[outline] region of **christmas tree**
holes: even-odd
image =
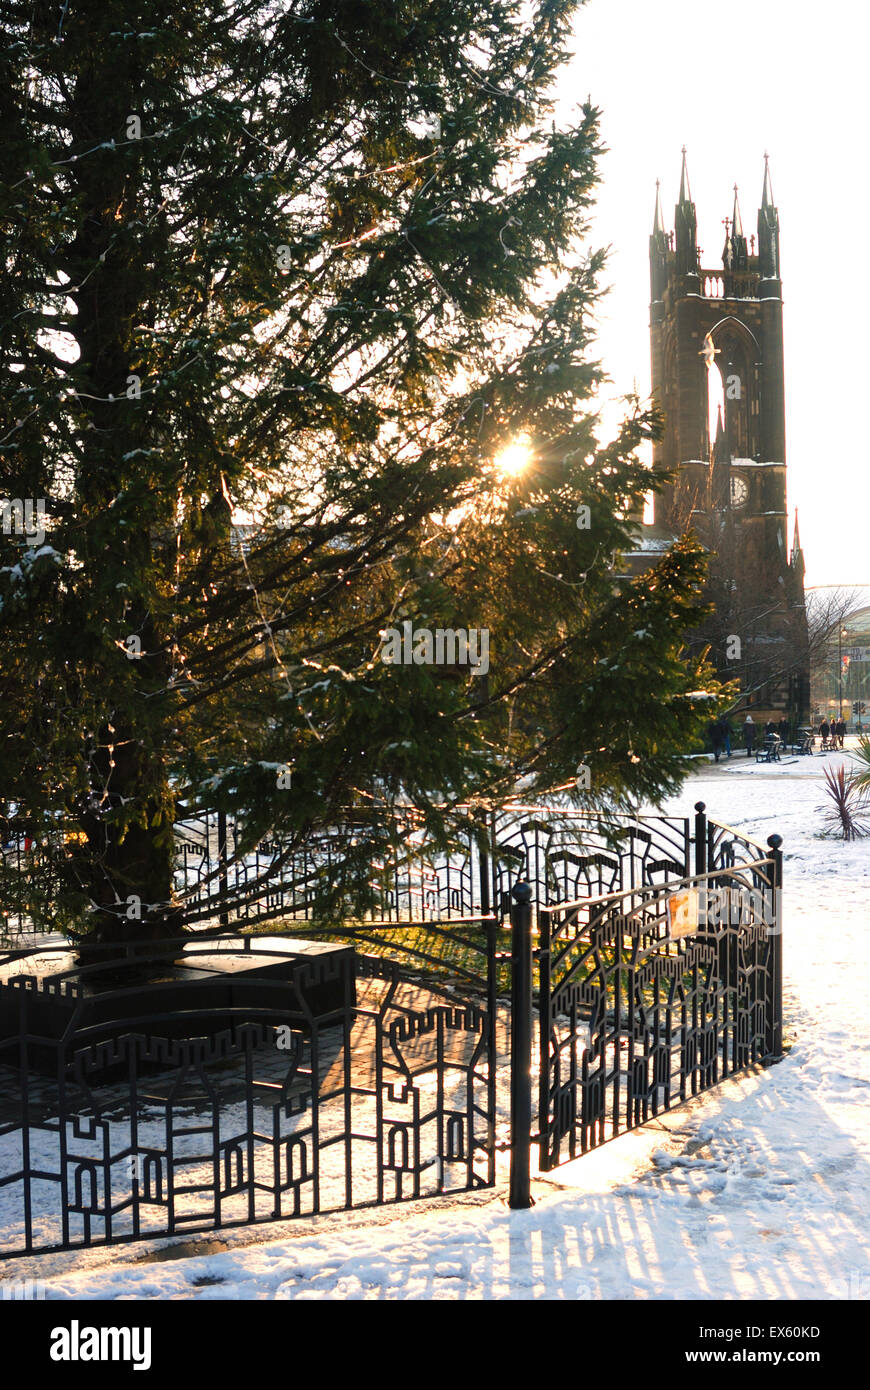
[[[0,498],[7,498],[0,570],[0,808],[6,831],[50,841],[61,888],[33,912],[101,940],[177,933],[184,905],[173,898],[173,826],[180,810],[209,804],[239,813],[249,842],[274,829],[295,845],[354,814],[367,831],[345,845],[344,868],[363,883],[372,854],[395,839],[395,805],[413,804],[433,838],[447,843],[458,803],[568,783],[585,802],[618,805],[673,789],[682,774],[682,751],[709,716],[708,671],[685,661],[681,634],[700,619],[701,552],[684,541],[649,576],[630,579],[621,560],[650,479],[635,453],[656,422],[635,406],[612,445],[597,444],[593,396],[602,376],[590,343],[603,256],[583,250],[600,149],[597,111],[588,103],[563,127],[552,123],[553,80],[566,59],[576,0],[295,0],[178,0],[141,7],[128,0],[51,3],[3,4],[0,340]]]

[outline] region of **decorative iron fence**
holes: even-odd
[[[729,827],[710,820],[699,840],[698,818],[658,815],[609,817],[565,808],[514,804],[492,813],[469,812],[451,853],[435,851],[412,814],[397,826],[394,840],[402,849],[389,856],[372,855],[368,884],[372,903],[367,920],[457,920],[493,912],[503,921],[509,911],[511,888],[519,880],[531,883],[535,905],[543,905],[651,885],[705,870],[706,865],[746,862],[765,851]],[[300,846],[274,833],[249,846],[236,819],[221,812],[205,811],[177,821],[175,891],[187,927],[238,930],[277,920],[312,921],[320,916],[320,890],[355,840],[365,836],[365,825],[348,822],[312,837]],[[55,834],[43,844],[8,832],[6,846],[0,853],[0,947],[33,934],[32,902],[49,902],[59,883],[56,862],[63,853],[63,837]]]
[[[453,854],[434,852],[412,819],[396,833],[404,851],[391,860],[378,862],[371,881],[376,890],[371,919],[400,921],[459,918],[492,910],[502,919],[508,914],[512,883],[521,880],[532,883],[536,903],[544,904],[583,894],[593,895],[690,872],[691,837],[689,817],[615,817],[607,823],[594,814],[552,807],[512,806],[486,817],[483,839],[470,814],[467,832],[459,834]],[[187,921],[240,926],[286,917],[308,921],[317,913],[317,887],[354,829],[345,825],[332,836],[319,836],[297,851],[270,837],[246,853],[237,848],[241,838],[231,817],[210,812],[178,826],[178,888],[185,901]]]
[[[771,836],[767,857],[703,873],[663,887],[643,887],[545,908],[539,914],[539,1003],[540,1059],[538,1107],[541,1169],[547,1170],[638,1125],[754,1063],[780,1056],[782,1049],[781,837]]]
[[[544,906],[582,896],[592,896],[646,886],[704,871],[699,865],[747,862],[764,854],[763,847],[729,827],[706,819],[703,802],[697,804],[694,825],[690,816],[609,816],[557,807],[515,804],[485,815],[483,829],[471,813],[452,854],[434,852],[412,817],[396,833],[403,853],[374,865],[375,902],[370,919],[403,921],[460,919],[492,911],[503,921],[509,913],[512,885],[520,880],[531,884],[534,904]],[[185,901],[187,922],[241,926],[283,918],[306,921],[317,915],[317,887],[355,828],[348,824],[295,850],[271,836],[246,853],[239,848],[242,837],[234,819],[212,812],[178,824],[178,891]]]
[[[495,1184],[498,1116],[510,1117],[511,1206],[530,1205],[530,1146],[539,1144],[541,1170],[554,1167],[696,1095],[732,1073],[782,1054],[781,852],[778,836],[765,848],[707,817],[700,802],[694,818],[623,819],[609,829],[581,816],[514,806],[492,822],[491,855],[470,844],[463,878],[438,864],[425,913],[415,921],[398,919],[419,898],[390,898],[391,918],[324,930],[312,923],[304,893],[276,936],[189,935],[149,966],[128,942],[126,959],[109,967],[85,946],[21,946],[0,955],[0,1251],[19,1254],[198,1232],[485,1188]],[[488,911],[449,915],[478,894]],[[539,1099],[537,1131],[532,1128],[532,1074]],[[206,826],[203,856],[215,854]]]
[[[285,938],[222,940],[219,947],[178,942],[176,961],[143,978],[141,960],[120,970],[111,988],[96,989],[100,966],[80,966],[58,947],[0,962],[0,1250],[12,1255],[198,1232],[491,1187],[495,1177],[495,922],[490,919],[441,929],[432,923],[409,931],[408,946],[375,928],[353,934],[354,950],[340,940],[300,946]]]

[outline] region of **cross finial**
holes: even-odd
[[[730,230],[730,224],[731,220],[729,217],[725,217],[722,221],[726,231],[726,238],[728,237]]]

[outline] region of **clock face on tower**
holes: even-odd
[[[730,481],[730,492],[731,506],[735,508],[739,508],[744,506],[748,500],[749,496],[749,486],[746,478],[739,474],[732,474]]]

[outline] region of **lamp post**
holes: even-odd
[[[838,703],[839,709],[838,720],[842,720],[843,707],[842,686],[842,638],[848,635],[848,631],[844,628],[838,629]]]

